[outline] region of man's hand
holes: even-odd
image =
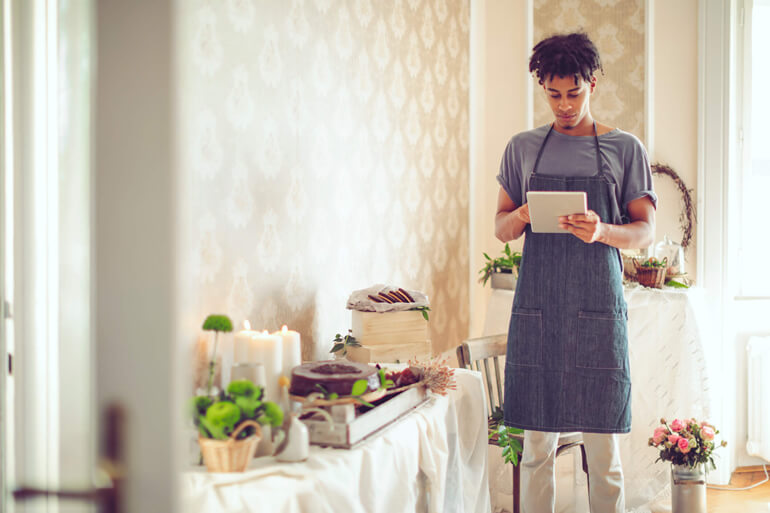
[[[593,243],[600,239],[604,225],[601,220],[598,214],[590,210],[585,214],[576,214],[568,216],[563,216],[559,217],[560,227],[568,231],[586,243]]]
[[[528,224],[530,223],[529,210],[528,204],[525,204],[518,208],[514,211],[514,215],[523,222]]]

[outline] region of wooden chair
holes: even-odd
[[[491,434],[493,423],[491,416],[497,406],[502,408],[503,402],[503,376],[500,369],[500,359],[505,357],[507,346],[507,334],[501,334],[465,340],[456,350],[459,367],[479,371],[486,384],[490,416],[488,420]],[[581,433],[562,433],[559,438],[556,457],[570,449],[579,446],[581,450],[582,467],[588,481],[588,470],[585,450]],[[520,466],[516,464],[513,468],[513,503],[514,513],[520,513],[519,497],[520,493]],[[497,435],[489,440],[490,445],[497,445]],[[524,440],[523,434],[515,436],[523,446]],[[490,363],[494,370],[494,377],[491,371]]]

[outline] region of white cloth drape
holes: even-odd
[[[193,513],[236,513],[269,511],[279,513],[319,512],[386,513],[411,511],[437,513],[489,513],[490,507],[487,467],[486,409],[483,386],[478,373],[457,369],[456,374],[457,389],[445,397],[434,396],[420,407],[352,450],[312,447],[308,461],[292,464],[280,463],[269,457],[255,459],[247,472],[236,474],[212,474],[199,467],[184,473],[181,479],[181,511]]]

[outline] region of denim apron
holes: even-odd
[[[528,225],[509,327],[505,375],[504,424],[524,429],[555,432],[627,433],[631,426],[631,388],[628,355],[627,328],[627,306],[623,296],[622,279],[622,261],[618,249],[598,242],[587,244],[571,234],[533,233]],[[597,170],[595,175],[587,177],[544,175],[537,173],[539,162],[552,131],[552,126],[540,147],[529,182],[529,190],[587,192],[587,208],[596,212],[604,223],[622,224],[620,210],[614,195],[615,182],[612,176],[603,172],[598,137],[594,123]]]

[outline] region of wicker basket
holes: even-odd
[[[255,454],[256,448],[261,438],[261,429],[258,423],[251,419],[242,423],[232,434],[229,440],[221,440],[199,437],[199,442],[204,462],[209,472],[243,472]],[[242,440],[236,440],[239,433],[248,426],[255,426],[255,435]]]
[[[665,282],[667,271],[667,267],[642,267],[637,260],[634,260],[635,272],[635,280],[643,286],[654,288],[661,288]]]

